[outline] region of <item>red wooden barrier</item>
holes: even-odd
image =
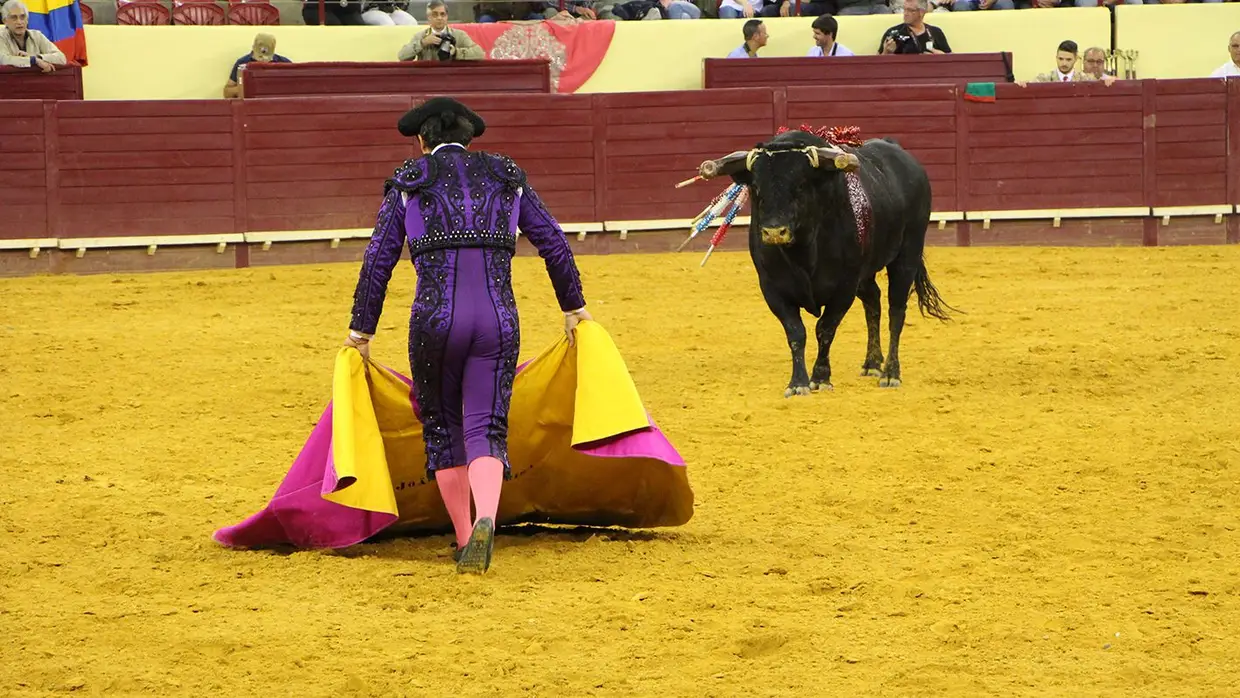
[[[551,93],[550,64],[547,60],[497,60],[430,62],[367,62],[249,63],[240,75],[245,98],[268,97],[299,97],[337,95],[389,95],[429,93],[450,89],[453,94],[488,92],[529,93]]]
[[[995,103],[964,103],[964,113],[968,121],[968,211],[1011,210],[1147,206],[1143,193],[1144,139],[1142,127],[1142,82],[1121,80],[1110,87],[1094,83],[998,85]]]
[[[383,183],[405,159],[415,156],[412,140],[402,137],[395,128],[399,119],[414,104],[410,97],[374,96],[321,99],[290,99],[246,100],[241,108],[244,119],[244,145],[248,231],[313,230],[363,228],[372,226],[383,194]]]
[[[6,100],[79,100],[83,98],[83,92],[81,68],[75,65],[58,66],[52,73],[44,73],[38,69],[0,66],[0,97]]]
[[[957,199],[956,133],[957,89],[948,85],[928,85],[924,86],[842,87],[786,87],[787,126],[795,128],[804,123],[816,126],[855,125],[860,128],[862,138],[892,137],[921,160],[932,180],[934,211],[960,211]]]
[[[964,84],[970,82],[1007,82],[1012,58],[1010,53],[955,53],[951,54],[887,55],[860,55],[845,57],[812,58],[808,57],[742,59],[710,58],[704,60],[703,86],[709,89],[716,88],[843,85],[869,86],[904,84]]]
[[[60,206],[49,206],[49,218],[58,217],[53,236],[66,238],[242,232],[236,229],[231,108],[227,101],[55,102],[57,156],[48,158],[59,168],[55,184]]]
[[[48,232],[47,217],[46,137],[45,105],[42,101],[0,101],[0,140],[3,144],[3,166],[0,170],[0,190],[4,199],[0,216],[0,239],[41,238],[51,237]]]
[[[994,104],[964,102],[958,86],[744,88],[709,92],[672,92],[582,95],[476,95],[466,100],[488,120],[489,130],[475,147],[509,154],[522,165],[559,220],[568,223],[691,218],[723,184],[673,188],[704,160],[756,144],[784,125],[858,125],[865,137],[893,136],[918,156],[931,174],[937,212],[1215,206],[1240,203],[1240,80],[1197,80],[999,86]],[[5,145],[4,216],[0,216],[0,239],[138,236],[371,227],[385,178],[416,149],[398,134],[394,125],[417,97],[404,96],[165,102],[80,102],[0,101],[0,135]],[[1172,221],[1169,226],[1144,215],[1146,244],[1208,240],[1240,242],[1240,216],[1231,216],[1226,236],[1213,217]],[[1048,240],[1036,221],[1022,233],[1027,241]],[[1113,218],[1104,225],[1124,227],[1131,242],[1132,218]],[[1079,229],[1057,230],[1058,241],[1071,243]],[[1105,242],[1112,233],[1094,233],[1093,240]]]
[[[675,190],[675,183],[693,176],[701,162],[768,139],[773,134],[776,112],[772,90],[761,88],[744,89],[712,91],[709,95],[697,91],[606,94],[595,95],[595,106],[602,114],[602,139],[606,152],[606,166],[601,185],[607,196],[603,220],[631,220],[693,218],[724,185],[702,184]]]
[[[1148,203],[1154,207],[1221,204],[1227,203],[1228,141],[1227,83],[1222,80],[1160,80],[1155,82],[1154,127],[1155,140],[1154,157],[1154,199]]]

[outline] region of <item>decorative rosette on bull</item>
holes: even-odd
[[[681,251],[716,219],[722,216],[722,222],[710,240],[710,245],[700,265],[704,266],[716,247],[722,243],[734,220],[748,200],[749,187],[734,183],[714,198],[708,206],[692,220],[688,237],[676,250]],[[856,164],[848,159],[851,155],[837,148],[841,145],[856,146],[862,145],[859,126],[832,127],[814,127],[803,123],[798,130],[813,134],[825,140],[837,149],[824,154],[836,163],[837,168],[852,175],[856,168]],[[719,164],[738,153],[734,153],[720,161],[706,161],[699,167],[699,175],[678,183],[675,188],[681,188],[699,181],[705,181],[721,174]],[[854,191],[864,197],[859,181],[853,184],[854,174],[850,179],[850,194]],[[776,131],[777,136],[793,130],[785,126]],[[821,152],[810,156],[816,168]],[[753,151],[749,151],[747,167],[751,166]],[[855,202],[854,209],[861,213],[860,202]]]

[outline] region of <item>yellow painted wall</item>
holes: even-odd
[[[218,99],[233,61],[249,51],[255,27],[131,27],[99,25],[86,27],[91,62],[84,75],[86,99]],[[743,20],[706,19],[695,21],[618,22],[610,49],[595,74],[581,87],[581,92],[657,91],[701,88],[703,57],[722,57],[740,44]],[[1103,8],[1062,9],[931,14],[930,21],[944,29],[955,52],[1013,51],[1015,78],[1028,79],[1053,68],[1055,50],[1060,41],[1071,38],[1083,47],[1110,45],[1109,13]],[[1120,47],[1140,49],[1138,68],[1141,77],[1202,77],[1227,60],[1226,37],[1240,28],[1240,3],[1164,6],[1121,6],[1118,17]],[[326,27],[294,25],[265,28],[277,37],[277,51],[295,61],[389,61],[417,29],[400,27]],[[900,21],[900,15],[838,16],[841,42],[859,54],[875,54],[883,31]],[[770,18],[767,22],[770,40],[762,56],[802,56],[811,47],[811,18]]]
[[[702,57],[723,57],[742,43],[743,19],[686,21],[618,22],[612,45],[599,68],[578,92],[602,92],[698,89],[702,84]],[[1110,47],[1110,15],[1105,8],[1058,8],[1052,11],[1003,11],[931,14],[927,21],[943,29],[954,52],[984,52],[1006,50],[1013,52],[1013,73],[1019,81],[1054,68],[1055,49],[1062,40],[1071,38],[1083,46]],[[812,45],[811,17],[764,19],[770,37],[760,56],[778,57],[803,56]],[[840,42],[858,54],[877,54],[882,32],[903,20],[900,14],[838,17]]]
[[[1117,46],[1123,49],[1137,49],[1139,54],[1136,64],[1138,78],[1180,78],[1207,77],[1214,70],[1230,60],[1227,46],[1230,35],[1240,30],[1240,2],[1204,4],[1119,6],[1117,17]]]

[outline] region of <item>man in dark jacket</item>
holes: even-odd
[[[878,53],[886,54],[951,53],[951,48],[943,31],[938,27],[924,23],[924,17],[929,8],[928,0],[904,0],[903,9],[904,22],[889,29],[883,34]]]

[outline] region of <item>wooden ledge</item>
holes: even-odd
[[[228,244],[239,244],[245,241],[241,233],[220,233],[218,234],[108,237],[86,238],[66,238],[57,240],[57,247],[62,250],[76,250],[76,258],[82,258],[88,249],[104,249],[138,247],[147,247],[147,255],[154,255],[159,246],[215,245],[218,253],[223,253]]]
[[[1146,207],[1114,207],[1112,208],[1085,208],[973,211],[965,211],[965,219],[971,221],[983,221],[983,229],[989,230],[991,220],[1052,220],[1053,227],[1058,228],[1062,219],[1087,218],[1145,217],[1150,215],[1150,209]]]
[[[0,250],[31,250],[49,248],[53,249],[57,247],[57,239],[53,238],[38,238],[36,239],[0,239]]]
[[[339,244],[340,240],[370,238],[373,231],[370,227],[363,229],[318,230],[308,231],[270,231],[248,232],[243,234],[244,240],[247,244],[262,244],[264,250],[270,249],[272,243],[283,242],[330,241],[332,247],[336,248]]]
[[[1231,205],[1201,205],[1197,206],[1156,207],[1152,209],[1152,215],[1157,218],[1161,218],[1164,226],[1169,225],[1171,217],[1205,216],[1213,216],[1216,224],[1222,224],[1224,216],[1233,213],[1236,207]]]

